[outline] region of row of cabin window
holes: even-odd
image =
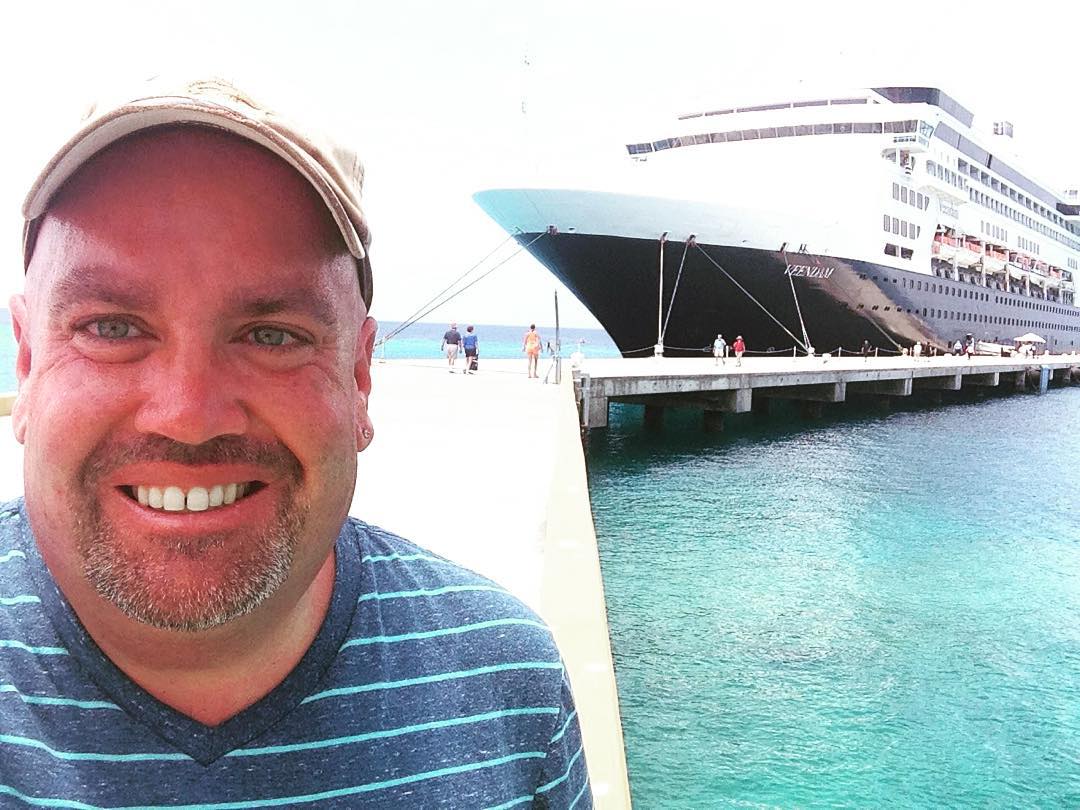
[[[994,296],[994,303],[1001,303],[1058,314],[1067,317],[1080,319],[1080,310],[1069,310],[1049,304],[1041,304],[1034,300],[1023,298],[1007,298],[1000,296]],[[968,287],[948,286],[926,280],[925,285],[926,292],[989,302],[990,294]],[[924,290],[924,281],[915,279],[892,278],[894,284],[899,282],[902,286],[920,291]],[[898,246],[886,244],[884,252],[888,255],[911,259],[911,250],[906,248],[906,254],[899,252],[890,252],[890,248],[895,251]],[[867,274],[860,274],[860,278],[867,279]],[[877,281],[879,276],[873,276],[872,280]],[[882,279],[888,281],[888,276]]]
[[[1049,330],[1053,329],[1074,332],[1080,332],[1080,325],[1057,324],[1000,316],[990,316],[980,313],[962,312],[932,308],[922,308],[921,315],[926,317],[1001,325],[1044,329]],[[880,310],[887,312],[893,310],[890,306],[871,305],[870,310],[875,311]],[[905,310],[901,307],[896,307],[897,313],[919,314],[918,308]],[[866,305],[861,303],[856,305],[856,309],[864,309]]]
[[[808,124],[757,128],[671,137],[651,142],[627,144],[628,154],[635,155],[700,144],[801,136],[835,134],[871,134],[916,132],[918,122],[914,120],[881,122],[851,122]]]
[[[1056,212],[1051,210],[1005,183],[990,175],[979,166],[968,163],[962,159],[958,159],[958,166],[961,171],[967,171],[970,177],[997,192],[1033,210],[1041,216],[1063,228],[1070,229],[1070,224]]]
[[[1003,243],[1008,241],[1008,230],[992,223],[980,220],[981,233]]]
[[[968,191],[970,200],[1026,226],[1031,229],[1075,250],[1080,250],[1080,241],[1066,236],[1047,225],[1024,213],[996,199],[973,188],[969,187]],[[1037,205],[1032,208],[1043,213],[1043,217],[1057,223],[1060,218]],[[992,185],[984,179],[984,185]],[[1002,184],[1001,189],[1007,188]],[[974,171],[971,176],[976,176]]]
[[[921,233],[921,226],[901,220],[886,214],[883,217],[883,227],[884,231],[914,239],[919,237]]]
[[[730,114],[817,106],[836,105],[867,104],[871,102],[866,98],[844,98],[842,99],[828,99],[788,102],[732,108],[680,115],[678,120],[685,120],[705,116],[717,116]]]
[[[1041,251],[1041,245],[1035,241],[1027,239],[1021,235],[1018,239],[1018,243],[1021,250],[1035,255],[1039,255]]]
[[[979,313],[968,313],[930,308],[922,308],[922,315],[926,317],[1001,325],[1049,330],[1053,329],[1074,332],[1080,332],[1080,325],[1056,324],[1022,319],[1008,318],[1001,316],[989,316]],[[887,306],[871,305],[871,310],[891,311],[891,307]],[[907,314],[918,314],[918,310],[907,309]],[[865,309],[865,304],[858,304],[856,309]],[[906,311],[901,307],[896,307],[897,312],[902,313]]]
[[[930,308],[929,317],[1011,326],[1044,329],[1048,330],[1052,329],[1076,332],[1080,330],[1080,325],[1057,324],[1002,316],[990,316],[980,313],[966,313]],[[927,309],[923,309],[923,315],[927,316]]]
[[[938,178],[961,190],[966,189],[966,181],[956,172],[951,170],[944,166],[933,161],[927,161],[926,165],[926,169],[929,174],[934,175]]]
[[[902,186],[897,183],[892,183],[892,190],[893,199],[914,206],[921,210],[925,210],[929,204],[929,197],[921,193],[909,190],[906,186]]]
[[[1067,317],[1080,319],[1080,312],[1073,311],[1060,307],[1049,304],[1041,304],[1037,301],[1024,299],[1018,300],[1005,298],[1000,296],[995,296],[995,303],[1017,306],[1024,308],[1033,309],[1061,315]]]
[[[1060,234],[1048,226],[1036,221],[1031,217],[980,192],[973,188],[969,188],[969,196],[971,201],[1005,216],[1075,250],[1080,250],[1080,242]]]

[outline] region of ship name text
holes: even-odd
[[[796,264],[787,264],[785,271],[785,275],[796,277],[819,278],[826,279],[830,278],[833,273],[835,268],[812,265]]]

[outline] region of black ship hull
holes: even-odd
[[[881,349],[894,352],[922,340],[942,350],[971,334],[974,339],[1011,345],[1014,337],[1032,330],[1046,339],[1048,351],[1069,352],[1080,348],[1080,308],[1044,297],[1005,290],[1002,283],[969,274],[957,281],[953,268],[941,263],[931,275],[892,268],[870,262],[819,255],[730,246],[671,242],[664,244],[662,301],[659,296],[660,244],[657,240],[570,233],[523,233],[515,238],[560,279],[599,320],[625,357],[650,355],[662,329],[665,356],[701,356],[720,332],[729,343],[742,334],[751,352],[791,352],[794,346],[812,345],[816,352],[858,351],[864,340]]]

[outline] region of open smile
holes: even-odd
[[[200,512],[227,506],[252,495],[266,487],[266,483],[256,480],[185,488],[173,485],[123,485],[117,488],[131,500],[151,509],[173,512]]]

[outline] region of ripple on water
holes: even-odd
[[[866,805],[921,806],[947,804],[1075,806],[1080,804],[1080,531],[1076,496],[1080,489],[1080,390],[871,416],[850,413],[806,426],[746,420],[724,436],[703,436],[694,417],[671,418],[661,436],[644,433],[634,408],[616,408],[608,434],[591,440],[588,460],[635,804],[640,807],[693,808],[721,806]]]

